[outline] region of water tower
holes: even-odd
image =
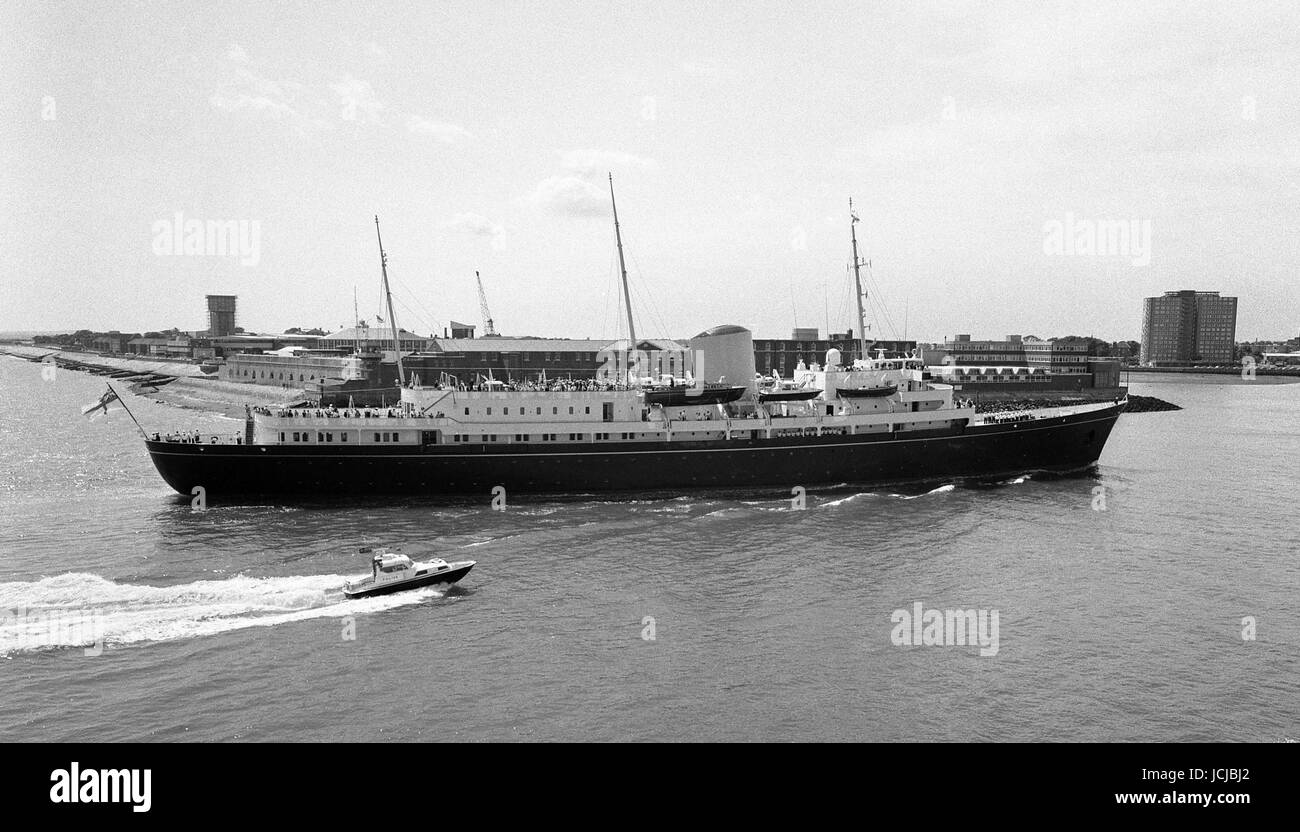
[[[206,295],[209,321],[208,335],[212,337],[221,337],[235,334],[236,325],[236,304],[237,296],[215,295]]]

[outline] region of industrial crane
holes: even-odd
[[[478,288],[481,314],[484,321],[485,332],[485,336],[496,336],[497,334],[491,314],[489,310],[486,297],[479,272],[475,271]]]

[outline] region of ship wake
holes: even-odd
[[[168,586],[119,583],[88,573],[68,573],[35,581],[0,583],[0,657],[52,649],[113,647],[196,638],[253,627],[268,627],[296,621],[367,614],[446,596],[446,586],[428,587],[374,598],[346,599],[340,590],[347,576],[331,575],[258,578],[243,576]]]

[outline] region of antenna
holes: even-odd
[[[405,383],[404,369],[401,355],[399,335],[399,329],[395,319],[391,291],[386,269],[387,259],[386,254],[383,249],[378,216],[376,214],[375,221],[378,243],[381,256],[381,268],[384,290],[386,297],[390,324],[395,352],[399,386],[404,387]]]
[[[860,270],[861,265],[870,265],[859,258],[856,236],[856,224],[860,221],[853,209],[852,197],[849,202],[851,221],[851,229],[853,264],[859,328],[860,355],[865,359],[869,358],[867,347],[865,316],[863,302],[865,295],[861,285]]]
[[[628,283],[628,277],[625,264],[620,228],[618,220],[612,180],[612,173],[609,173],[610,192],[619,258],[623,294],[627,317],[629,339],[631,352],[636,351],[636,339]]]

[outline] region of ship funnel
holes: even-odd
[[[706,330],[688,341],[688,345],[695,353],[697,365],[702,357],[703,376],[700,380],[709,384],[722,382],[729,386],[745,386],[750,397],[756,393],[755,374],[755,360],[752,333],[743,327],[732,325],[723,325]]]

